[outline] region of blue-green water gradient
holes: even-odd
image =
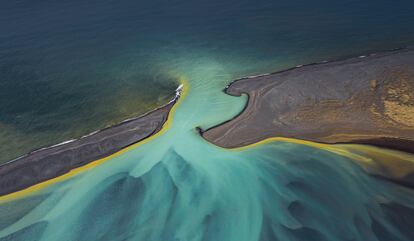
[[[172,96],[175,86],[175,76],[171,75],[177,65],[192,68],[212,68],[201,64],[214,64],[220,67],[226,78],[208,78],[204,80],[220,88],[233,79],[245,75],[274,71],[287,67],[335,57],[410,45],[414,38],[413,27],[413,3],[409,0],[381,0],[377,1],[341,0],[288,1],[276,0],[225,0],[171,0],[93,0],[87,1],[21,0],[17,1],[1,1],[0,13],[0,162],[6,161],[37,148],[75,138],[127,118],[138,115],[167,102]]]
[[[230,118],[242,110],[247,97],[230,97],[221,91],[230,80],[246,75],[267,72],[309,62],[372,50],[407,45],[413,41],[414,4],[410,1],[179,1],[73,1],[65,3],[53,1],[19,1],[3,3],[0,13],[0,46],[1,84],[8,89],[1,88],[1,117],[2,143],[14,153],[33,145],[34,140],[52,141],[62,136],[62,129],[70,136],[79,129],[88,130],[96,124],[103,125],[123,115],[104,117],[127,105],[127,115],[157,104],[152,98],[163,102],[180,79],[186,80],[188,90],[173,114],[169,128],[159,136],[76,176],[49,186],[25,197],[0,203],[0,240],[43,241],[123,241],[127,240],[260,241],[374,241],[413,240],[414,196],[412,190],[368,175],[350,159],[319,149],[287,142],[273,142],[240,150],[226,150],[205,142],[198,134],[194,127],[207,128]],[[8,143],[16,137],[24,142]]]

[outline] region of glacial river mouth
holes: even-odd
[[[235,116],[244,108],[247,98],[226,95],[222,90],[230,81],[244,76],[265,73],[339,57],[410,45],[414,44],[414,4],[413,0],[343,1],[282,1],[204,0],[194,1],[172,0],[104,0],[38,1],[23,0],[19,1],[3,1],[0,12],[0,66],[0,164],[34,149],[72,139],[167,103],[179,81],[185,81],[186,92],[175,106],[167,124],[159,134],[127,149],[70,174],[11,196],[0,197],[0,241],[233,241],[414,241],[414,197],[412,189],[366,174],[371,159],[360,150],[329,149],[287,141],[270,141],[249,147],[231,150],[215,146],[201,138],[195,127],[206,130]]]
[[[0,165],[33,150],[71,139],[75,139],[93,131],[146,112],[168,102],[175,87],[176,74],[188,74],[191,79],[203,80],[207,88],[221,89],[231,80],[244,76],[276,71],[288,67],[320,61],[346,55],[354,55],[369,51],[405,46],[413,44],[414,3],[409,0],[398,0],[390,4],[388,0],[370,1],[329,1],[325,0],[307,1],[287,1],[201,0],[195,1],[173,0],[124,0],[120,3],[112,0],[102,0],[59,2],[48,0],[34,3],[29,0],[5,2],[0,11],[0,27],[2,31],[0,37]],[[205,120],[204,127],[218,123]],[[209,114],[214,115],[221,110],[216,109]],[[211,101],[204,94],[205,101]]]
[[[342,240],[412,240],[413,234],[414,202],[413,190],[370,176],[348,156],[315,146],[285,141],[267,141],[261,144],[237,149],[226,149],[215,146],[201,138],[194,127],[201,126],[207,127],[236,115],[244,106],[246,97],[232,97],[224,94],[220,85],[215,86],[187,74],[176,79],[186,80],[182,95],[170,114],[168,122],[158,134],[102,161],[94,162],[93,167],[73,173],[74,175],[18,196],[3,199],[0,206],[0,240],[36,240],[40,241],[67,240],[227,240],[243,241],[260,240]]]

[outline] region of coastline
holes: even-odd
[[[52,146],[39,149],[0,165],[0,197],[7,196],[42,183],[55,179],[67,174],[73,170],[90,164],[95,161],[104,159],[133,145],[138,144],[159,133],[169,117],[180,96],[182,85],[176,90],[176,97],[165,105],[138,117],[125,120],[116,125],[90,133],[79,139],[66,141]],[[210,132],[224,127],[228,124],[237,123],[249,109],[249,105],[256,96],[250,94],[249,90],[234,89],[235,85],[245,81],[245,87],[251,88],[253,81],[260,82],[263,78],[273,83],[272,76],[288,73],[292,71],[305,69],[309,67],[318,67],[322,65],[335,64],[341,65],[344,61],[356,60],[361,62],[384,55],[394,55],[406,52],[414,52],[411,48],[400,48],[392,50],[372,53],[350,58],[343,58],[335,60],[296,66],[292,68],[276,72],[244,77],[233,81],[223,89],[225,93],[233,96],[248,95],[248,101],[243,110],[231,119],[205,130],[197,128],[201,136],[208,141],[216,145],[227,148],[237,148],[261,142],[279,135],[269,132],[258,122],[253,123],[261,129],[255,132],[255,139],[230,137],[233,145],[225,145],[211,137],[207,136]],[[305,141],[326,144],[366,144],[414,153],[414,141],[384,136],[354,140],[334,142],[303,138],[299,136],[280,136],[286,139],[292,138]],[[216,137],[221,140],[229,137],[225,133],[218,131]],[[133,136],[125,142],[119,139],[126,133]],[[99,145],[106,142],[105,147],[110,149],[100,149]],[[100,134],[102,138],[100,142],[96,139]],[[77,144],[82,149],[76,149]],[[137,126],[144,127],[137,130]],[[242,141],[235,144],[234,141]],[[78,159],[74,157],[82,157]]]
[[[83,168],[89,165],[94,166],[94,162],[102,161],[120,152],[124,151],[133,145],[141,143],[159,133],[166,124],[173,109],[180,97],[183,87],[182,83],[176,90],[176,96],[166,104],[162,106],[137,117],[131,118],[100,130],[94,131],[77,139],[68,140],[61,143],[35,150],[1,165],[0,166],[0,199],[20,192],[38,185],[43,184],[65,176],[74,174],[73,170]]]
[[[345,58],[303,65],[272,73],[240,78],[230,83],[223,91],[227,94],[234,96],[247,95],[248,100],[243,110],[231,119],[205,130],[197,128],[201,136],[206,140],[221,147],[235,150],[273,141],[280,141],[297,143],[324,149],[352,159],[371,175],[389,181],[414,189],[414,122],[414,56],[414,49],[408,47]],[[399,170],[403,166],[406,170]]]
[[[305,86],[299,86],[303,83],[288,83],[290,80],[288,75],[293,71],[300,71],[305,75],[310,71],[314,71],[305,68],[330,68],[325,65],[334,65],[334,67],[339,67],[357,62],[363,63],[374,58],[385,58],[398,56],[405,53],[409,54],[412,62],[410,68],[414,71],[414,49],[407,47],[362,55],[350,58],[343,58],[297,66],[285,70],[253,76],[249,76],[237,79],[233,81],[222,90],[227,94],[233,96],[247,95],[248,100],[247,103],[240,113],[228,120],[206,129],[197,128],[201,136],[208,141],[225,148],[236,148],[258,142],[267,138],[276,137],[284,137],[304,140],[327,144],[344,144],[349,143],[373,145],[407,152],[414,153],[414,131],[414,125],[407,128],[409,133],[402,137],[391,132],[386,134],[376,133],[376,130],[370,133],[364,133],[354,138],[348,133],[333,133],[329,139],[324,131],[317,130],[312,132],[300,131],[296,133],[278,133],[278,126],[266,125],[268,120],[276,119],[280,113],[272,113],[273,115],[264,116],[258,111],[276,111],[268,107],[260,109],[253,109],[265,102],[275,101],[275,99],[267,98],[269,99],[261,98],[261,95],[266,94],[272,97],[282,92],[291,91],[295,91],[300,92],[309,87],[309,83]],[[330,96],[326,98],[317,99],[319,94],[314,92],[306,96],[307,93],[303,94],[300,101],[308,103],[292,103],[297,105],[293,107],[287,100],[284,104],[281,99],[276,99],[277,103],[273,102],[272,104],[282,106],[283,104],[290,105],[288,108],[297,107],[314,111],[312,108],[322,102],[335,101],[335,96]],[[248,134],[244,133],[248,128],[255,128],[259,129],[254,132]],[[288,119],[282,124],[286,127],[295,127],[295,125],[287,126],[290,124]],[[270,89],[279,89],[276,93],[264,92]],[[350,92],[350,89],[346,90],[338,88],[337,92]],[[246,125],[244,129],[236,127],[241,123]],[[330,86],[337,87],[335,81],[331,80]],[[296,113],[295,118],[303,118],[298,111]],[[371,88],[370,83],[365,86],[357,86],[362,88]],[[340,96],[341,100],[345,102],[350,99]],[[409,85],[414,85],[414,80],[409,79]],[[307,78],[306,81],[310,82],[307,76],[299,76],[299,78]],[[352,99],[353,102],[361,101],[358,99]],[[374,89],[381,85],[377,83]],[[309,97],[317,97],[312,99],[305,99]],[[332,122],[328,124],[343,124]],[[352,75],[359,75],[355,71]],[[252,116],[259,116],[253,120]],[[408,63],[400,63],[404,66]],[[282,90],[286,85],[288,88]],[[286,115],[287,111],[281,114]],[[397,127],[392,131],[397,131]],[[368,73],[362,73],[364,76]],[[293,88],[288,85],[294,85]],[[303,123],[307,124],[305,120]],[[405,125],[408,123],[401,123]]]

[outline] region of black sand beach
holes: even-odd
[[[200,130],[201,135],[207,140],[217,145],[228,148],[244,146],[271,137],[287,137],[331,144],[338,143],[354,143],[375,145],[414,153],[414,51],[410,49],[402,49],[341,60],[307,65],[271,74],[245,78],[233,82],[224,90],[227,94],[238,96],[244,93],[249,96],[248,104],[240,114],[231,120],[204,131]],[[167,117],[176,100],[145,115],[96,132],[77,140],[31,152],[26,155],[0,166],[0,195],[11,193],[59,176],[73,169],[114,153],[130,145],[140,141],[158,132],[167,119]]]
[[[0,195],[3,195],[21,190],[38,183],[63,175],[71,170],[112,154],[122,149],[153,135],[158,132],[166,121],[170,111],[177,99],[167,104],[142,116],[122,122],[119,124],[90,134],[79,139],[68,142],[58,145],[44,148],[34,151],[14,160],[0,166]]]
[[[228,148],[237,147],[253,143],[271,137],[286,137],[331,144],[338,143],[347,143],[370,144],[414,153],[414,52],[411,48],[379,53],[342,60],[296,67],[288,70],[267,75],[250,78],[245,78],[235,81],[226,88],[225,92],[236,97],[246,93],[249,97],[248,103],[243,112],[231,120],[201,132],[203,137],[214,144]]]
[[[329,144],[364,144],[407,152],[414,153],[414,50],[407,48],[346,59],[300,66],[271,74],[245,78],[233,82],[224,90],[227,94],[235,96],[247,94],[249,98],[245,109],[235,118],[204,131],[199,129],[201,135],[207,140],[219,146],[230,148],[245,146],[272,137],[285,137]],[[408,159],[395,156],[390,158],[387,153],[378,154],[378,150],[373,149],[371,166],[359,163],[371,175],[414,189],[414,163]],[[404,174],[392,170],[404,169]],[[353,151],[360,152],[348,145]]]

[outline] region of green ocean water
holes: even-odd
[[[247,75],[259,74],[297,65],[363,52],[409,45],[414,38],[412,11],[414,7],[411,1],[253,1],[123,1],[30,2],[25,1],[4,3],[0,11],[0,25],[5,31],[0,32],[1,98],[1,152],[4,160],[33,147],[75,136],[124,117],[146,111],[168,100],[181,79],[186,80],[188,91],[175,109],[169,128],[156,138],[66,180],[55,183],[19,199],[0,203],[0,240],[49,241],[199,240],[208,241],[346,241],[409,241],[414,239],[414,196],[412,190],[368,175],[350,159],[321,149],[285,142],[273,142],[240,150],[222,149],[203,140],[196,131],[196,127],[206,128],[231,118],[241,111],[247,97],[230,97],[221,91],[231,80]]]
[[[119,1],[109,0],[74,1],[64,2],[49,0],[34,1],[23,0],[19,1],[1,1],[0,13],[0,162],[5,162],[34,149],[79,137],[130,117],[139,115],[165,103],[174,95],[176,77],[172,73],[179,72],[185,63],[187,70],[209,68],[211,64],[220,66],[221,70],[203,79],[219,90],[234,78],[274,71],[300,64],[365,52],[411,45],[414,38],[412,25],[414,21],[412,0],[401,0],[359,1],[355,0],[335,1],[322,0],[310,1],[299,0],[293,1],[270,0],[250,1],[246,0],[206,1],[162,0],[144,1],[126,0]],[[225,73],[226,78],[212,77]]]
[[[208,143],[199,136],[194,127],[200,124],[208,125],[229,117],[241,110],[244,100],[228,96],[218,91],[206,91],[205,81],[200,76],[200,82],[189,82],[188,94],[180,100],[169,127],[160,135],[88,170],[17,199],[1,203],[0,240],[40,240],[44,241],[63,240],[111,240],[235,240],[239,241],[266,240],[328,241],[343,240],[404,240],[408,241],[413,239],[414,198],[413,191],[393,183],[368,175],[351,160],[321,149],[285,142],[274,142],[238,150],[226,150]],[[212,111],[193,111],[197,106],[218,107],[226,105],[219,116]],[[210,68],[206,68],[203,76],[208,78],[217,66],[210,64]],[[203,70],[195,70],[194,74],[198,76]]]

